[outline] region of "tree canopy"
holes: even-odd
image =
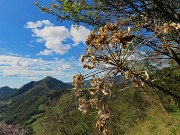
[[[57,18],[61,20],[71,20],[75,23],[81,23],[81,22],[89,25],[98,26],[105,24],[106,22],[110,22],[121,19],[121,17],[128,16],[137,16],[142,15],[148,17],[148,18],[157,20],[160,22],[167,22],[171,21],[175,22],[179,22],[180,19],[179,2],[178,0],[168,0],[164,1],[156,0],[57,0],[59,1],[52,2],[51,7],[47,7],[41,6],[40,7],[43,11],[51,14],[56,15]],[[37,1],[35,4],[38,5]]]
[[[128,26],[135,25],[147,33],[152,33],[156,35],[155,39],[145,44],[147,46],[156,51],[157,55],[161,55],[173,59],[180,67],[179,47],[180,41],[179,37],[180,33],[179,32],[180,26],[179,21],[180,23],[180,7],[179,0],[168,0],[164,1],[156,0],[97,0],[91,0],[93,1],[87,0],[61,0],[52,2],[50,7],[46,7],[42,6],[37,2],[34,4],[40,7],[42,11],[56,16],[58,20],[62,21],[65,20],[70,20],[77,25],[82,23],[86,25],[90,25],[95,27],[104,26],[107,22],[111,23],[113,22],[117,22],[125,18],[131,18],[131,20],[128,24]],[[139,42],[142,42],[143,39],[145,39],[147,34],[142,34],[139,38]]]

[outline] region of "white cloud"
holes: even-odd
[[[46,20],[41,20],[43,21],[31,22],[27,22],[26,26],[24,27],[31,29],[33,33],[32,36],[37,37],[36,43],[43,43],[44,41],[46,49],[37,54],[45,55],[49,55],[58,54],[62,55],[66,53],[72,48],[70,44],[64,43],[69,39],[70,39],[74,42],[73,45],[76,46],[81,42],[83,42],[84,43],[87,37],[90,32],[87,28],[83,26],[79,26],[78,29],[75,27],[71,26],[70,32],[65,26],[54,26],[50,21]]]
[[[39,51],[41,52],[36,55],[53,55],[53,51],[51,50],[46,49],[43,51]]]
[[[4,48],[0,48],[0,54],[11,55],[16,56],[20,56],[20,55],[11,51]]]
[[[66,76],[65,75],[65,71],[73,68],[70,63],[66,62],[66,61],[61,59],[61,60],[46,61],[41,59],[35,59],[24,57],[14,56],[0,55],[0,74],[1,74],[5,76],[13,76],[26,77],[30,77],[35,78],[45,76],[62,77]]]
[[[39,27],[45,26],[49,26],[54,25],[48,20],[44,20],[40,21],[40,20],[36,22],[27,22],[27,25],[26,23],[25,28],[34,29],[41,28]]]
[[[90,30],[83,26],[79,26],[79,27],[72,25],[71,28],[70,32],[72,37],[72,39],[74,42],[74,46],[76,46],[81,42],[85,43],[86,40],[90,32]]]
[[[38,43],[44,43],[44,40],[40,38],[39,38],[35,41]]]
[[[46,50],[43,51],[47,52],[47,49],[50,50],[51,50],[51,53],[48,54],[52,55],[53,52],[60,54],[65,54],[70,48],[71,50],[71,46],[68,44],[63,44],[62,41],[63,41],[70,36],[69,35],[68,29],[67,29],[63,26],[45,26],[44,28],[40,29],[34,29],[31,31],[35,34],[32,35],[35,36],[45,41]]]

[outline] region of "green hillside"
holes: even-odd
[[[7,98],[11,96],[15,93],[16,93],[17,89],[14,89],[7,86],[0,88],[0,100],[6,99]]]
[[[67,84],[50,77],[47,77],[37,82],[31,82],[27,84],[20,88],[16,94],[8,100],[11,103],[1,110],[2,111],[2,115],[1,119],[6,123],[17,124],[21,124],[23,125],[35,115],[43,113],[43,111],[39,109],[39,107],[42,103],[43,104],[49,100],[52,100],[52,96],[54,98],[58,97],[62,94],[67,92],[67,91],[71,86]]]
[[[125,91],[120,91],[121,87],[117,87],[117,91],[113,93],[109,105],[110,107],[111,117],[107,125],[111,135],[178,135],[180,132],[180,110],[178,109],[175,111],[164,111],[164,108],[161,107],[166,105],[162,104],[160,100],[155,92],[149,92],[144,95],[142,91],[136,88],[130,88]],[[95,124],[97,119],[96,111],[95,113],[92,109],[87,116],[82,115],[78,109],[78,101],[72,90],[71,94],[70,92],[60,97],[59,101],[53,102],[49,105],[44,107],[45,112],[46,112],[44,117],[42,117],[33,123],[32,126],[34,130],[34,134],[41,135],[101,135],[101,133],[95,128]],[[172,102],[168,102],[173,106],[168,107],[171,109],[177,105],[172,105]],[[152,91],[151,87],[146,89],[149,91]]]

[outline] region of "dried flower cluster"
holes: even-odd
[[[109,24],[109,23],[101,27],[98,31],[93,30],[88,37],[86,41],[87,49],[86,54],[81,56],[81,60],[84,69],[97,69],[90,73],[83,76],[82,74],[78,74],[73,77],[73,81],[72,83],[75,88],[75,93],[79,98],[79,109],[82,113],[86,115],[90,108],[97,111],[98,117],[96,124],[97,129],[101,131],[104,135],[108,135],[108,131],[106,127],[106,123],[110,116],[110,112],[108,109],[107,98],[108,100],[110,96],[113,88],[113,83],[112,78],[114,78],[119,74],[124,75],[126,79],[132,79],[137,85],[142,85],[142,82],[134,72],[129,69],[129,65],[133,63],[133,60],[127,58],[134,53],[138,46],[138,45],[132,43],[136,36],[134,35],[132,30],[128,27],[122,27],[122,23]],[[82,87],[85,86],[85,81],[83,80],[89,77],[93,77],[90,79],[90,83],[91,87],[88,90],[91,96],[90,99],[86,99],[83,92]],[[99,73],[103,74],[101,77],[97,77]],[[148,75],[146,71],[145,73],[146,77]]]
[[[82,98],[79,98],[79,108],[78,108],[82,113],[86,115],[88,111],[88,107],[89,105],[86,99]]]
[[[106,24],[105,26],[101,27],[97,33],[96,34],[94,30],[93,30],[88,37],[88,39],[86,41],[86,45],[93,47],[96,47],[96,49],[100,49],[101,50],[105,49],[104,46],[105,45],[110,43],[111,44],[117,43],[122,44],[123,48],[125,48],[127,44],[127,42],[131,42],[135,36],[136,35],[130,35],[130,29],[126,32],[122,31],[119,27],[118,23],[115,24]]]
[[[177,31],[177,33],[180,29],[180,23],[170,22],[169,23],[157,24],[156,23],[155,29],[155,33],[156,31],[159,35],[161,33],[166,35],[171,33],[173,31]]]
[[[79,98],[79,106],[78,108],[85,116],[88,112],[89,108],[91,108],[97,110],[97,113],[99,118],[96,123],[96,127],[105,135],[108,135],[108,130],[105,128],[106,122],[109,118],[110,117],[110,113],[108,109],[106,104],[102,102],[103,98],[103,96],[110,95],[110,93],[112,89],[112,84],[106,81],[94,76],[92,78],[90,81],[92,88],[89,88],[88,90],[92,96],[89,100],[88,98],[88,100],[83,97],[83,92],[81,88],[85,85],[83,77],[81,74],[77,74],[73,79],[73,84],[75,87],[75,93]],[[78,80],[79,79],[81,80]]]
[[[98,129],[98,130],[102,131],[104,135],[107,135],[108,134],[108,130],[105,128],[104,127],[106,123],[106,122],[109,118],[110,117],[110,113],[108,109],[107,109],[105,105],[103,105],[102,109],[98,112],[99,118],[97,122],[96,121],[96,126]]]
[[[179,30],[180,28],[180,23],[176,23],[173,22],[169,23],[164,23],[160,28],[164,34],[169,34],[172,29]]]
[[[81,74],[77,74],[77,75],[73,77],[73,80],[72,85],[76,87],[76,88],[79,87],[85,86],[85,82],[82,75]]]
[[[106,95],[110,94],[112,87],[112,83],[110,83],[106,80],[103,80],[94,76],[93,76],[91,80],[90,79],[90,83],[92,87],[92,88],[89,89],[90,94],[93,95],[97,93],[98,91],[98,94],[101,93],[104,95]]]
[[[104,65],[109,64],[117,67],[121,64],[123,64],[123,59],[120,59],[123,52],[122,51],[123,49],[127,49],[132,44],[128,44],[132,42],[135,37],[135,35],[134,34],[130,34],[131,32],[131,28],[130,30],[129,26],[127,30],[124,28],[121,29],[119,23],[114,23],[116,24],[106,24],[106,25],[101,27],[98,31],[93,30],[88,37],[87,41],[86,39],[87,51],[86,49],[86,54],[81,56],[81,61],[83,64],[83,68],[86,69],[93,69],[100,65]],[[124,63],[125,65],[125,60]]]

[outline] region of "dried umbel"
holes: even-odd
[[[91,80],[90,79],[90,83],[92,87],[92,88],[89,89],[90,94],[94,95],[95,94],[98,92],[99,93],[103,93],[101,94],[106,95],[110,94],[110,93],[112,89],[112,85],[113,87],[112,83],[108,82],[107,80],[103,80],[94,76],[93,76]]]
[[[133,76],[131,72],[129,71],[125,71],[125,78],[127,79],[131,79]]]
[[[127,31],[121,30],[119,26],[119,23],[114,23],[116,24],[106,24],[106,25],[101,27],[96,34],[94,30],[93,30],[88,37],[88,39],[86,41],[86,45],[92,48],[94,48],[98,50],[104,50],[106,45],[110,43],[113,44],[117,44],[121,45],[122,48],[125,48],[127,44],[128,43],[132,41],[135,37],[135,35],[131,35],[130,33],[130,29]]]
[[[136,75],[131,71],[128,71],[128,70],[124,72],[125,76],[125,77],[127,80],[131,79],[136,85],[136,87],[144,87],[144,82]],[[149,75],[147,71],[143,71],[141,75],[141,77],[142,77],[146,80],[150,79],[149,78]]]
[[[92,96],[93,95],[97,93],[96,92],[99,90],[95,88],[89,88],[88,90]]]
[[[180,23],[171,22],[170,25],[171,26],[175,28],[176,30],[180,30]]]
[[[98,98],[94,98],[90,100],[91,109],[92,108],[98,109],[99,107],[99,99]]]
[[[122,70],[118,67],[121,67],[126,64],[127,66],[128,60],[124,57],[122,57],[123,52],[121,51],[127,49],[131,46],[131,50],[133,51],[133,46],[131,45],[133,41],[136,37],[134,34],[131,34],[132,31],[130,27],[126,28],[128,27],[124,28],[120,27],[120,23],[122,26],[122,22],[117,22],[119,23],[112,24],[108,23],[105,25],[99,28],[99,30],[94,30],[90,33],[86,42],[87,47],[85,55],[81,55],[81,61],[83,64],[83,68],[86,69],[92,69],[99,68],[99,66],[112,66],[116,68],[112,69],[112,68],[109,70],[115,70],[111,72],[116,72],[116,70]],[[136,47],[135,45],[134,48]]]
[[[106,105],[104,103],[103,106],[98,112],[99,119],[98,120],[96,123],[96,128],[98,128],[98,130],[102,131],[104,135],[106,133],[107,134],[109,133],[105,130],[107,130],[105,127],[106,123],[110,116],[110,114],[109,110],[108,110]]]
[[[96,123],[97,129],[101,131],[103,135],[108,135],[108,131],[106,126],[107,122],[110,117],[110,112],[108,109],[108,101],[110,98],[113,87],[114,82],[113,82],[118,74],[124,75],[127,80],[131,79],[135,83],[139,86],[142,86],[142,80],[138,78],[141,76],[146,77],[146,81],[149,77],[147,71],[139,75],[134,72],[128,67],[133,67],[132,65],[138,61],[136,60],[130,59],[127,57],[133,56],[140,44],[133,44],[136,38],[136,37],[133,31],[130,27],[122,27],[123,23],[124,22],[120,22],[112,24],[108,23],[105,25],[99,28],[99,30],[94,30],[90,33],[86,42],[87,47],[85,55],[81,55],[81,61],[83,64],[83,69],[95,69],[92,72],[84,75],[78,74],[73,77],[73,83],[72,83],[75,88],[75,94],[79,99],[79,105],[78,109],[85,115],[87,114],[90,108],[92,108],[91,110],[97,111],[98,119]],[[90,80],[90,87],[87,89],[90,94],[90,98],[85,98],[84,93],[88,92],[83,92],[82,87],[85,86],[85,81],[83,80],[90,77],[92,77]],[[100,74],[101,77],[97,76]]]
[[[170,22],[167,23],[164,23],[160,25],[156,25],[155,30],[157,32],[160,34],[160,32],[166,35],[172,33],[170,32],[174,30],[178,32],[180,29],[180,23]]]
[[[78,88],[75,92],[75,94],[76,96],[80,96],[82,93],[82,89]]]
[[[76,87],[80,87],[85,86],[85,82],[83,77],[82,74],[78,74],[74,76],[73,79],[72,85]]]
[[[86,115],[88,111],[88,107],[89,107],[87,100],[83,98],[79,98],[79,105],[78,109],[84,114]]]
[[[98,130],[102,131],[103,135],[108,135],[108,130],[105,128],[106,122],[109,119],[110,115],[109,111],[104,103],[102,101],[102,97],[101,99],[97,98],[101,95],[105,95],[103,96],[109,95],[112,89],[112,83],[109,83],[108,81],[100,79],[100,78],[93,76],[91,80],[90,79],[90,83],[92,87],[88,89],[89,92],[92,96],[93,97],[88,100],[87,99],[83,97],[83,90],[80,88],[85,85],[84,76],[83,78],[82,74],[78,74],[73,77],[73,84],[75,87],[75,94],[78,98],[79,96],[79,105],[78,109],[86,116],[90,108],[97,110],[98,114],[97,112],[99,118],[96,123],[96,126]]]
[[[103,135],[108,135],[108,130],[106,129],[103,130]]]

